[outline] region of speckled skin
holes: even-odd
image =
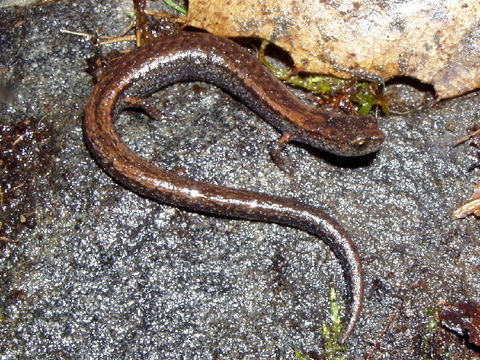
[[[351,314],[342,338],[344,342],[353,329],[360,315],[363,298],[363,276],[360,258],[350,237],[335,221],[317,208],[305,205],[293,199],[219,186],[196,181],[172,172],[168,172],[150,164],[137,156],[124,145],[115,131],[112,120],[120,111],[129,106],[122,101],[126,97],[144,97],[163,87],[176,82],[197,80],[213,83],[239,99],[281,132],[291,134],[293,140],[300,141],[333,153],[348,156],[360,155],[376,151],[384,138],[372,117],[354,117],[323,112],[304,105],[282,84],[260,65],[256,58],[232,41],[201,33],[183,33],[176,36],[166,37],[130,52],[112,65],[100,79],[92,91],[85,110],[84,131],[87,144],[96,159],[107,173],[128,188],[152,199],[183,208],[231,217],[274,222],[302,229],[323,239],[331,248],[342,262],[351,296]]]

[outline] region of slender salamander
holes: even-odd
[[[322,111],[304,104],[266,70],[253,55],[234,42],[205,33],[182,33],[178,35],[163,38],[132,51],[111,65],[101,77],[92,91],[85,109],[84,124],[85,139],[96,160],[109,175],[126,187],[149,198],[165,203],[187,209],[225,216],[278,223],[302,229],[323,239],[342,262],[351,300],[349,320],[341,340],[345,341],[354,328],[362,308],[364,282],[361,261],[355,246],[350,237],[336,221],[317,208],[303,204],[293,199],[199,182],[178,174],[152,165],[136,155],[122,142],[114,128],[113,119],[124,109],[130,107],[125,98],[145,97],[172,83],[190,81],[202,81],[214,84],[235,97],[284,134],[289,134],[291,140],[305,143],[332,153],[344,156],[358,156],[377,151],[384,138],[372,116],[359,117]]]

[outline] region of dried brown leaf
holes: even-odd
[[[258,37],[269,40],[290,53],[298,70],[308,72],[329,74],[344,78],[355,76],[389,79],[396,76],[410,76],[433,85],[439,98],[453,97],[480,87],[480,0],[453,1],[449,0],[330,0],[326,1],[310,0],[285,1],[271,0],[191,0],[189,4],[188,23],[222,36]]]
[[[471,198],[465,203],[460,207],[453,212],[452,217],[454,219],[460,219],[472,214],[476,216],[480,216],[480,184],[474,185],[474,192]]]
[[[466,338],[468,342],[478,347],[480,346],[480,305],[476,303],[462,303],[458,304],[451,304],[445,305],[443,311],[439,314],[439,318],[443,326],[461,336]]]

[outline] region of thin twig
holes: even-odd
[[[1,242],[10,243],[16,243],[17,241],[18,240],[11,239],[4,236],[0,236],[0,240]]]
[[[474,131],[465,136],[462,137],[455,142],[453,146],[455,147],[456,146],[463,143],[473,137],[479,134],[480,134],[480,129],[478,129]]]
[[[384,328],[384,329],[380,335],[380,340],[376,341],[378,342],[373,343],[373,348],[364,359],[367,360],[372,359],[373,355],[377,350],[381,348],[380,343],[380,342],[384,337],[386,333],[389,329],[394,321],[397,317],[400,311],[403,307],[403,300],[397,307],[397,308],[389,317]]]
[[[127,36],[111,37],[106,40],[101,41],[97,44],[102,45],[118,42],[125,41],[134,41],[136,40],[136,36],[134,35],[129,35]]]
[[[71,31],[66,29],[60,29],[60,33],[61,32],[74,35],[86,37],[91,38],[96,36],[96,35],[80,32]]]

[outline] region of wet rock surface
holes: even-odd
[[[129,25],[130,2],[58,1],[39,6],[1,8],[0,62],[3,89],[0,130],[1,160],[0,354],[5,358],[140,358],[253,359],[294,358],[294,349],[318,357],[322,350],[321,326],[328,322],[328,292],[332,286],[338,291],[345,315],[346,289],[340,262],[323,242],[303,232],[273,224],[228,219],[189,212],[147,200],[119,186],[100,169],[85,146],[81,126],[84,105],[92,87],[91,77],[84,72],[87,59],[96,53],[88,39],[63,33],[61,29],[117,35]],[[361,159],[341,159],[295,144],[289,145],[284,154],[291,162],[293,176],[287,176],[270,159],[269,150],[279,134],[240,103],[210,84],[189,83],[170,86],[154,95],[162,114],[156,122],[137,112],[123,112],[115,125],[126,143],[145,158],[167,169],[183,168],[188,176],[199,180],[289,197],[320,207],[337,219],[354,238],[365,265],[366,296],[362,318],[347,345],[347,359],[363,358],[373,349],[372,342],[381,344],[373,358],[413,359],[438,348],[428,326],[431,315],[426,311],[444,302],[455,303],[479,302],[480,224],[474,217],[452,222],[450,213],[467,198],[480,170],[465,171],[473,160],[467,144],[452,148],[452,144],[480,119],[480,96],[479,92],[399,115],[378,119],[387,139],[379,154]],[[447,350],[457,358],[473,357],[472,350],[454,342]]]

